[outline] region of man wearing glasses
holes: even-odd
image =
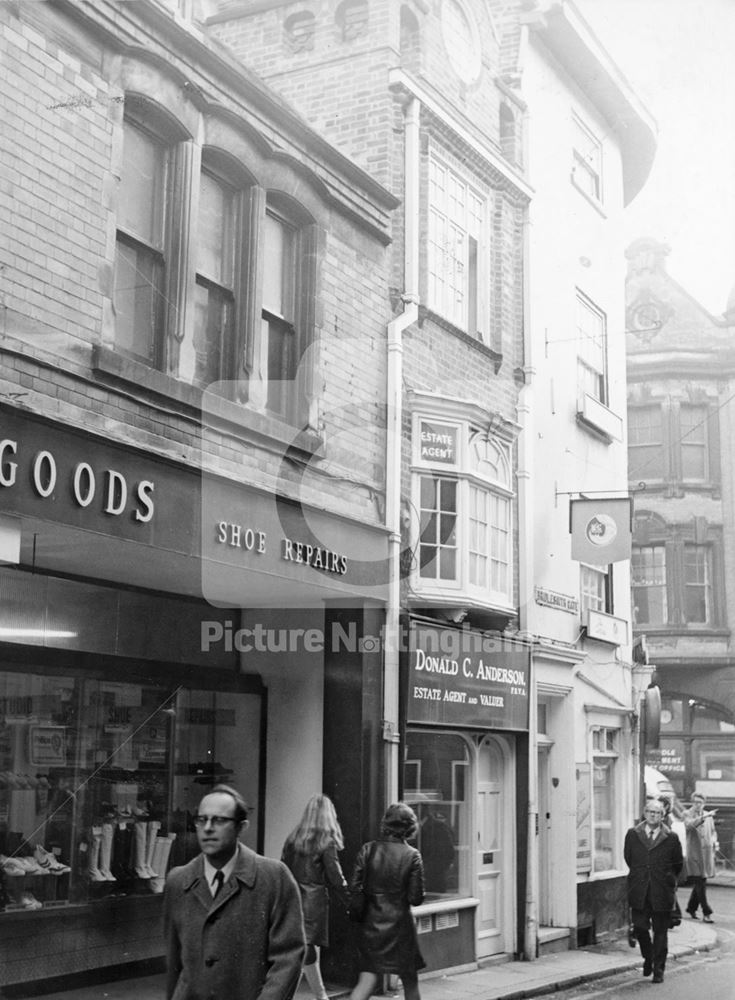
[[[257,1000],[291,1000],[298,984],[304,952],[304,937],[300,894],[296,883],[284,863],[258,855],[237,840],[247,825],[247,806],[238,792],[226,785],[218,785],[201,800],[195,823],[201,854],[185,865],[172,870],[167,877],[164,902],[164,920],[167,956],[167,1000]]]
[[[677,877],[682,869],[683,859],[680,838],[663,824],[664,808],[659,800],[648,800],[644,809],[644,821],[627,831],[624,846],[624,857],[629,869],[627,885],[628,901],[632,911],[633,929],[644,961],[643,976],[653,974],[653,983],[662,983],[668,948],[668,933],[672,911],[675,905]],[[652,927],[653,941],[650,933]]]

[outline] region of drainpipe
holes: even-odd
[[[517,476],[519,533],[519,629],[528,635],[533,631],[530,610],[533,606],[534,553],[534,499],[533,486],[535,435],[534,428],[534,395],[533,380],[534,372],[529,292],[529,222],[527,208],[524,220],[523,252],[524,344],[524,385],[519,395],[518,417],[521,428],[518,441],[518,472]],[[531,961],[537,957],[538,944],[539,849],[537,713],[537,691],[534,646],[531,645],[529,696],[528,781],[526,875],[526,891],[524,921],[524,959]]]
[[[403,332],[418,319],[418,287],[419,193],[419,135],[420,101],[412,97],[405,108],[404,169],[404,275],[403,311],[387,324],[386,481],[386,526],[388,530],[388,553],[389,575],[384,652],[384,690],[383,735],[385,750],[385,782],[387,803],[398,800],[399,778],[399,701],[400,679],[399,668],[401,513],[403,392]]]

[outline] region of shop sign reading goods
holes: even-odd
[[[446,630],[414,623],[407,655],[407,722],[489,729],[528,730],[528,694],[530,653],[505,641],[466,630]]]
[[[19,476],[27,479],[35,496],[43,501],[53,497],[58,487],[63,487],[65,493],[69,493],[75,506],[82,509],[90,507],[93,503],[106,514],[117,517],[127,512],[134,522],[145,523],[151,521],[154,513],[154,481],[145,479],[131,484],[123,473],[111,467],[99,468],[83,460],[61,462],[53,451],[43,448],[25,449],[19,440],[0,437],[0,488],[12,490],[19,485]]]

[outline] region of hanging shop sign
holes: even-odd
[[[412,622],[409,634],[408,648],[404,654],[406,685],[406,722],[458,727],[516,730],[528,730],[528,697],[530,670],[530,652],[501,639],[494,638],[466,629],[444,629]]]
[[[597,566],[630,559],[631,554],[633,501],[632,497],[614,498],[602,498],[595,499],[584,498],[570,501],[570,530],[572,537],[572,559]]]

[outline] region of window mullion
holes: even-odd
[[[168,249],[168,264],[164,294],[166,302],[166,314],[164,341],[159,346],[159,367],[174,374],[178,373],[181,345],[188,331],[189,307],[193,311],[192,230],[195,218],[196,196],[195,179],[199,177],[201,150],[193,140],[177,145],[170,153],[167,168],[164,228],[165,245]]]
[[[237,372],[247,380],[247,398],[256,407],[264,407],[267,384],[267,357],[266,346],[261,335],[264,270],[264,234],[266,203],[266,193],[263,188],[254,186],[243,196],[242,219],[243,237],[240,241],[239,280],[242,291],[236,323],[236,346]]]

